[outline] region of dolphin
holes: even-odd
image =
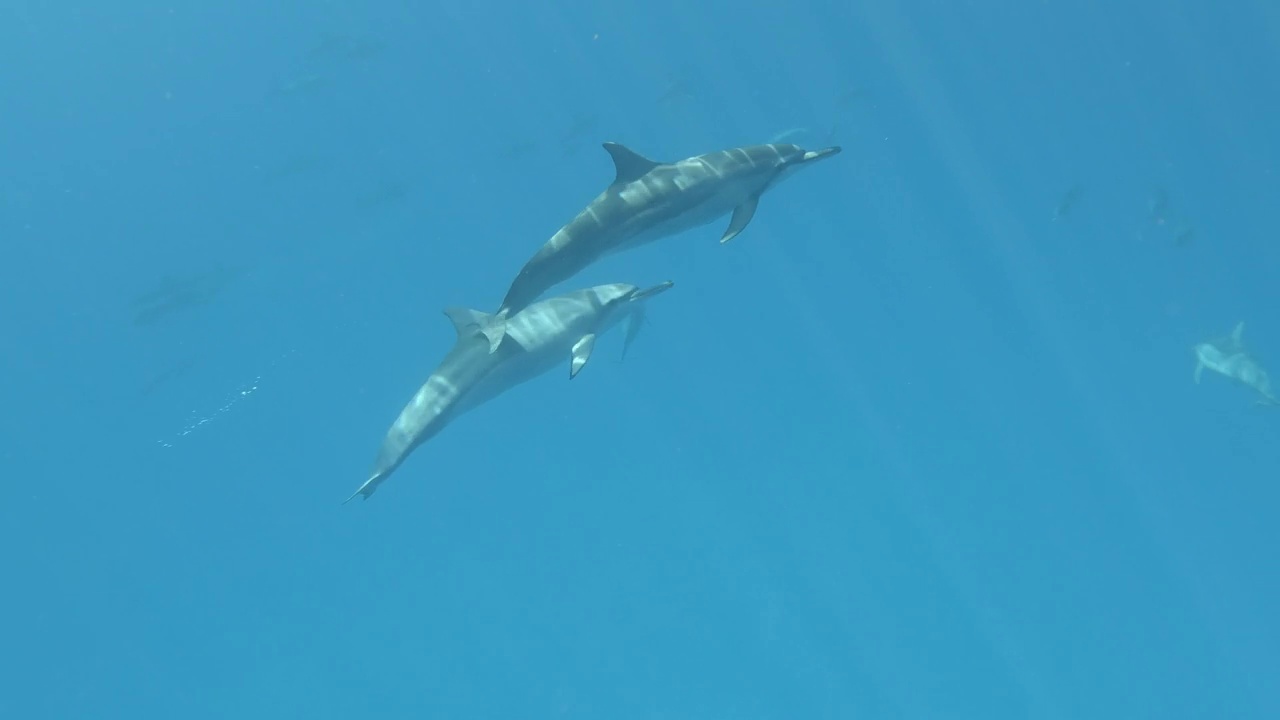
[[[1196,344],[1193,348],[1197,359],[1194,375],[1195,381],[1198,385],[1205,367],[1255,390],[1260,396],[1256,403],[1261,405],[1276,406],[1280,404],[1273,392],[1268,374],[1245,350],[1242,341],[1244,321],[1238,322],[1230,336],[1213,341]]]
[[[804,166],[842,152],[838,145],[810,152],[794,144],[766,144],[727,149],[668,163],[653,161],[620,144],[609,142],[602,144],[615,165],[615,180],[572,220],[555,233],[522,268],[509,289],[499,309],[480,330],[490,340],[490,352],[495,352],[504,335],[503,324],[547,291],[607,255],[628,250],[689,229],[702,226],[732,212],[731,219],[719,242],[726,243],[744,230],[751,221],[761,195]]]
[[[432,438],[458,417],[514,387],[545,373],[568,357],[570,378],[575,378],[589,360],[597,337],[625,319],[630,319],[626,341],[629,346],[644,319],[644,302],[674,286],[670,280],[644,290],[629,284],[605,284],[560,295],[532,304],[513,316],[504,325],[509,339],[497,353],[490,353],[488,341],[479,329],[488,318],[487,313],[454,306],[445,310],[457,333],[456,343],[397,417],[384,439],[369,477],[345,503],[360,495],[367,499],[405,460],[418,446]]]

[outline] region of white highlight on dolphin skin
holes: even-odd
[[[242,402],[259,391],[262,385],[263,374],[259,374],[248,383],[242,385],[214,410],[206,412],[193,410],[187,424],[169,440],[162,439],[156,442],[162,447],[172,448],[179,439],[186,437],[215,420],[225,415]],[[295,351],[290,350],[273,360],[267,369],[268,373],[272,370],[285,358],[292,355]]]

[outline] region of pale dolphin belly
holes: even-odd
[[[499,365],[477,382],[475,386],[460,399],[452,413],[451,419],[456,418],[486,403],[511,389],[550,371],[561,362],[567,367],[569,362],[569,351],[566,347],[562,357],[558,358],[547,352],[531,354],[521,349],[518,355]],[[495,354],[513,345],[508,339]]]
[[[1266,371],[1252,359],[1244,358],[1234,365],[1235,377],[1243,383],[1267,396],[1271,396],[1272,392],[1270,380]]]

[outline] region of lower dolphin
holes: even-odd
[[[505,325],[507,339],[497,352],[490,353],[489,342],[480,329],[490,316],[479,311],[462,308],[445,309],[458,335],[454,346],[413,397],[387,432],[369,477],[345,503],[358,496],[368,499],[417,447],[439,433],[456,418],[516,386],[545,373],[569,358],[569,378],[576,377],[590,358],[596,337],[628,318],[628,346],[644,320],[644,302],[674,286],[670,281],[645,289],[628,284],[608,284],[582,289],[535,303],[508,319]]]

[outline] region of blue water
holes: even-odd
[[[1193,384],[1193,344],[1226,335],[1243,319],[1248,350],[1280,373],[1280,246],[1275,241],[1280,8],[1271,3],[670,2],[447,3],[15,3],[0,14],[0,470],[8,490],[0,512],[0,718],[704,718],[1271,718],[1280,716],[1280,573],[1276,561],[1280,415],[1220,375]],[[766,194],[749,229],[723,247],[719,222],[595,265],[565,286],[675,281],[622,363],[620,331],[602,338],[581,376],[553,372],[464,417],[419,451],[366,503],[340,504],[364,479],[386,428],[455,339],[443,307],[496,308],[516,269],[614,177],[603,140],[667,161],[795,131],[793,141],[845,150]],[[175,286],[189,294],[140,323],[138,297]]]

